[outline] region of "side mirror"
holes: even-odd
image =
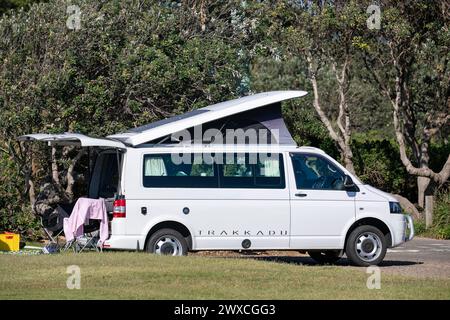
[[[347,189],[355,187],[355,185],[352,179],[349,175],[346,175],[345,174],[343,183],[345,188]]]

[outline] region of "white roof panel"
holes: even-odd
[[[172,117],[158,121],[153,123],[129,130],[126,132],[108,136],[108,138],[116,139],[120,140],[129,145],[136,146],[183,130],[219,119],[236,114],[290,99],[304,96],[308,93],[304,91],[271,91],[248,96],[212,105],[186,113],[182,115]]]
[[[99,147],[114,148],[125,149],[126,147],[122,142],[109,139],[101,139],[89,137],[82,134],[72,133],[66,133],[62,134],[30,134],[21,136],[17,139],[20,141],[40,141],[47,142],[52,145],[74,145],[84,147]]]

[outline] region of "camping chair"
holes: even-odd
[[[47,214],[40,216],[40,222],[42,227],[50,242],[50,245],[58,251],[61,247],[59,243],[59,237],[63,235],[63,223],[64,219],[70,216],[71,211],[73,207],[73,204],[62,204],[57,206],[57,208],[51,212]]]
[[[65,251],[72,249],[76,252],[81,252],[86,249],[94,249],[101,252],[102,250],[102,246],[101,242],[106,240],[106,238],[108,231],[108,218],[104,199],[99,199],[79,198],[73,209],[70,217],[63,220],[63,225],[66,235],[66,239],[69,239],[63,249]],[[70,236],[66,233],[71,232]]]
[[[69,217],[74,207],[74,203],[70,203],[68,204],[61,204],[57,206],[55,210],[46,215],[40,216],[41,225],[50,242],[46,247],[50,253],[51,252],[65,251],[73,245],[73,243],[68,243],[64,244],[60,243],[60,237],[64,235],[63,225],[64,219]],[[82,238],[77,245],[83,250],[91,247],[90,244],[95,240],[96,232],[98,237],[99,221],[90,219],[88,223],[84,225],[84,232],[87,236]]]
[[[66,251],[72,248],[74,252],[81,252],[86,249],[94,249],[101,252],[103,249],[98,247],[97,244],[99,240],[99,226],[100,228],[99,220],[92,219],[88,219],[88,221],[84,223],[84,228],[83,235],[73,238],[73,240],[67,242],[61,251]]]

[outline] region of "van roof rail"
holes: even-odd
[[[316,147],[308,146],[299,146],[298,149],[301,149],[314,151],[316,152],[325,154],[325,152],[323,150]]]

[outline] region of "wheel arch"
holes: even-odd
[[[175,230],[181,233],[181,234],[185,239],[188,245],[188,250],[192,250],[193,246],[192,232],[190,230],[186,225],[180,222],[172,220],[165,220],[167,221],[162,221],[157,223],[151,227],[149,231],[147,233],[144,244],[144,250],[148,249],[147,248],[147,244],[148,240],[151,236],[153,234],[157,231],[166,228]]]
[[[347,240],[352,231],[358,227],[364,225],[369,225],[377,228],[385,235],[387,242],[388,247],[391,247],[392,245],[393,240],[392,236],[392,232],[390,228],[386,223],[381,220],[377,218],[371,217],[364,217],[354,222],[347,231],[346,233],[344,245],[344,251],[345,249],[347,244]]]

